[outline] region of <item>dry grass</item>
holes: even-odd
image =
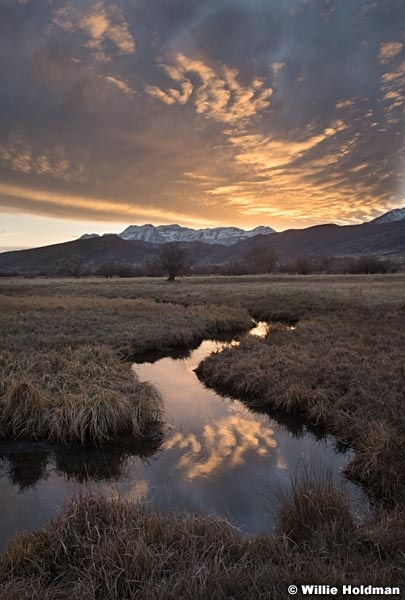
[[[362,306],[373,306],[385,303],[404,303],[405,273],[384,275],[276,275],[188,277],[174,283],[168,283],[165,278],[107,279],[103,278],[61,279],[15,279],[0,278],[0,295],[23,296],[34,296],[87,297],[100,298],[153,299],[166,302],[200,305],[213,304],[239,305],[246,306],[254,312],[258,307],[266,311],[282,312],[290,310],[300,315],[323,312],[327,312],[337,304],[344,304]]]
[[[277,327],[266,340],[246,339],[238,346],[206,359],[198,371],[208,384],[243,399],[251,406],[304,414],[309,421],[322,424],[354,447],[356,454],[347,474],[364,483],[377,502],[373,521],[361,526],[354,524],[344,496],[329,484],[305,481],[295,485],[282,504],[275,536],[248,538],[225,521],[212,517],[150,514],[146,509],[90,496],[71,503],[59,519],[38,533],[17,537],[0,560],[0,596],[12,600],[73,600],[141,598],[147,600],[268,598],[286,600],[288,584],[366,584],[384,586],[403,585],[405,565],[405,424],[404,409],[405,348],[404,275],[383,276],[265,277],[191,279],[175,285],[156,280],[116,281],[88,280],[0,282],[6,296],[0,297],[0,326],[7,353],[17,365],[22,360],[21,382],[28,380],[22,374],[32,371],[28,351],[45,361],[52,354],[80,352],[87,343],[94,350],[103,342],[122,355],[180,346],[223,331],[246,328],[250,321],[245,309],[258,318],[299,323],[294,331]],[[33,400],[39,407],[47,405],[48,391],[60,369],[47,381],[48,366],[32,368],[33,379],[28,379]],[[74,374],[77,391],[69,391],[73,378],[56,379],[56,390],[62,398],[84,392],[80,383],[85,377]],[[38,410],[33,410],[24,390],[18,394],[20,411],[25,411],[24,423],[36,422]],[[106,391],[112,393],[113,371],[121,383],[123,364],[118,361],[106,377]],[[3,383],[2,395],[9,397],[13,388]],[[155,303],[153,299],[185,305]]]
[[[135,299],[73,296],[16,296],[0,296],[0,333],[6,349],[24,351],[35,350],[39,351],[51,349],[60,350],[66,347],[76,347],[88,344],[106,344],[127,358],[149,351],[171,349],[196,344],[206,337],[214,337],[219,333],[247,330],[252,322],[245,308],[209,305],[185,307],[179,304],[161,303],[151,300]],[[32,292],[37,289],[33,285]]]
[[[276,535],[249,538],[225,521],[213,516],[155,514],[142,507],[131,505],[121,500],[90,496],[78,498],[70,503],[58,519],[36,533],[20,535],[13,540],[0,560],[0,596],[12,600],[119,600],[134,598],[145,600],[229,600],[261,599],[284,600],[288,598],[287,586],[293,584],[365,584],[394,587],[403,584],[404,555],[405,549],[403,519],[401,514],[381,517],[379,524],[356,526],[353,522],[344,496],[327,483],[325,488],[317,484],[314,489],[307,481],[302,488],[294,488],[293,497],[287,497],[282,508]]]
[[[295,330],[276,328],[265,340],[245,339],[240,346],[209,357],[199,366],[198,374],[208,385],[242,399],[251,407],[270,408],[304,415],[310,422],[323,425],[341,439],[350,442],[356,452],[356,458],[349,466],[347,473],[355,479],[365,483],[370,493],[376,498],[392,504],[405,502],[405,422],[404,407],[405,357],[402,350],[405,346],[405,314],[402,305],[392,306],[382,304],[376,307],[342,308],[330,314],[308,317],[300,322]]]
[[[0,296],[0,337],[3,343],[0,352],[0,438],[47,439],[64,443],[102,443],[123,435],[140,438],[151,425],[157,423],[161,414],[160,402],[157,392],[149,385],[139,382],[122,359],[129,360],[138,354],[148,351],[167,351],[196,344],[206,337],[214,337],[220,333],[247,329],[252,322],[245,308],[217,306],[192,306],[188,308],[181,305],[158,303],[152,300],[142,300],[78,297]]]
[[[106,347],[83,346],[77,349],[66,349],[62,352],[51,350],[46,353],[32,353],[0,352],[0,438],[46,439],[64,443],[99,444],[123,436],[141,438],[144,432],[161,419],[161,401],[157,392],[148,384],[137,381],[129,369]]]

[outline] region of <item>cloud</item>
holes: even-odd
[[[171,88],[165,91],[156,86],[150,86],[146,85],[145,90],[149,95],[155,98],[168,105],[172,105],[177,103],[182,105],[187,103],[191,96],[193,92],[193,84],[187,80],[181,83],[181,89],[179,90]]]
[[[2,185],[0,204],[6,211],[112,222],[174,221],[197,225],[272,225],[277,229],[314,224],[321,221],[358,222],[373,211],[403,205],[405,119],[404,4],[402,0],[361,0],[357,2],[284,0],[244,2],[240,0],[138,0],[134,3],[127,0],[65,0],[20,3],[9,0],[0,3],[0,174]]]
[[[96,56],[101,60],[108,59],[108,54],[105,50],[106,43],[110,42],[114,45],[119,54],[126,55],[134,54],[136,49],[135,42],[129,30],[128,25],[123,16],[122,10],[113,4],[97,0],[79,5],[73,2],[69,3],[65,2],[62,7],[57,8],[54,13],[54,23],[64,30],[71,33],[80,32],[83,37],[83,45],[96,52]]]
[[[54,192],[33,188],[20,187],[0,183],[0,207],[7,211],[16,209],[26,213],[48,214],[52,216],[61,216],[67,218],[74,218],[78,216],[82,218],[92,218],[98,220],[111,220],[122,221],[126,219],[132,220],[157,221],[165,223],[182,222],[194,225],[201,223],[201,219],[197,219],[185,213],[145,206],[128,201],[122,201],[118,202],[113,199],[109,199]],[[211,221],[207,220],[207,225],[213,225]]]
[[[86,178],[85,168],[76,160],[72,160],[67,158],[64,148],[60,145],[48,148],[47,151],[36,149],[20,135],[13,135],[0,146],[0,164],[22,174],[28,174],[32,173],[66,181],[84,182]]]
[[[136,93],[128,84],[128,83],[118,77],[109,75],[108,76],[104,76],[105,81],[112,83],[114,85],[126,95],[128,96],[132,96]]]
[[[385,42],[380,44],[379,55],[379,59],[381,63],[387,63],[395,57],[402,52],[404,45],[400,42]]]
[[[239,70],[225,65],[217,68],[210,66],[201,60],[189,58],[179,53],[175,58],[174,65],[161,65],[167,75],[180,86],[180,90],[170,88],[165,90],[155,86],[146,86],[145,89],[148,94],[168,105],[177,103],[186,104],[191,98],[197,113],[227,124],[235,124],[253,117],[270,106],[270,98],[273,92],[272,88],[266,88],[264,79],[256,77],[246,87],[238,80]],[[191,81],[191,76],[196,76],[195,87]]]

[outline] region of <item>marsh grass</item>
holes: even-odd
[[[195,278],[173,285],[157,280],[118,281],[114,280],[0,281],[0,326],[2,339],[0,391],[1,403],[8,401],[4,425],[21,436],[25,426],[49,434],[51,423],[58,435],[69,422],[78,439],[83,439],[81,423],[97,422],[104,438],[108,421],[97,410],[108,400],[127,398],[134,390],[143,398],[135,379],[127,389],[128,369],[118,356],[130,358],[133,354],[180,347],[220,333],[249,327],[251,317],[297,323],[296,330],[274,327],[266,339],[242,339],[241,344],[206,359],[199,367],[199,375],[206,383],[261,410],[277,409],[285,413],[304,415],[309,422],[321,425],[354,448],[355,454],[346,475],[364,483],[375,501],[373,520],[360,526],[353,521],[344,494],[328,481],[296,481],[282,502],[274,536],[247,537],[227,522],[213,516],[155,514],[142,507],[98,497],[82,497],[70,503],[58,519],[39,532],[16,537],[0,560],[0,596],[12,600],[119,600],[136,597],[146,600],[264,599],[287,600],[289,584],[403,585],[405,565],[405,471],[404,362],[405,332],[404,275],[374,276]],[[38,418],[59,398],[61,409],[57,420]],[[68,414],[72,405],[82,411],[78,399],[92,407],[80,413],[80,419]],[[85,435],[97,429],[86,424]],[[149,405],[149,391],[145,388],[145,405]],[[100,403],[93,409],[94,397]]]
[[[264,339],[244,339],[239,346],[208,357],[198,368],[197,373],[206,384],[245,401],[249,406],[263,409],[270,408],[304,416],[309,422],[323,426],[341,440],[350,443],[356,452],[355,458],[347,469],[347,475],[366,484],[368,490],[374,498],[393,505],[405,502],[405,431],[404,402],[405,358],[401,349],[405,347],[405,314],[402,306],[383,306],[343,309],[328,315],[317,315],[301,320],[295,330],[276,328]]]
[[[376,306],[383,304],[404,304],[405,273],[386,275],[276,275],[188,277],[174,284],[167,283],[164,278],[107,279],[103,278],[40,279],[14,279],[0,278],[0,294],[16,297],[27,296],[73,298],[81,297],[94,298],[147,299],[167,303],[190,305],[205,305],[209,304],[246,307],[256,319],[271,320],[272,315],[282,314],[302,318],[307,315],[333,312],[344,305],[349,306]]]
[[[46,439],[63,443],[100,444],[122,436],[141,438],[148,429],[162,419],[162,408],[159,394],[151,385],[139,382],[129,367],[128,361],[138,354],[150,351],[168,351],[173,348],[182,348],[220,333],[246,329],[253,323],[245,308],[217,306],[189,306],[158,303],[152,300],[142,300],[78,297],[0,296],[0,335],[2,342],[0,353],[0,438]]]
[[[320,584],[340,585],[344,583],[394,586],[403,584],[403,558],[405,547],[402,516],[398,514],[382,517],[378,524],[357,525],[353,522],[345,497],[327,483],[325,488],[318,482],[313,488],[308,480],[302,487],[296,486],[291,495],[286,496],[275,535],[248,537],[229,523],[215,516],[168,514],[158,514],[143,506],[133,505],[121,499],[110,500],[96,496],[83,496],[71,501],[58,518],[36,533],[19,534],[0,558],[0,596],[12,600],[121,600],[125,598],[141,598],[147,600],[264,599],[284,600],[288,598],[287,585]]]
[[[166,350],[187,346],[222,333],[247,330],[251,325],[252,320],[246,309],[236,306],[231,307],[211,305],[194,305],[187,307],[180,304],[156,302],[155,300],[75,296],[17,296],[0,295],[0,331],[5,349],[23,351],[45,351],[49,349],[62,350],[67,347],[77,347],[88,344],[108,346],[129,360],[135,356],[149,351]]]
[[[121,436],[139,437],[161,419],[161,400],[156,390],[148,384],[137,381],[128,366],[124,364],[106,347],[83,346],[75,349],[65,349],[63,353],[52,350],[45,354],[6,352],[0,352],[0,438],[45,439],[64,443],[99,444]]]

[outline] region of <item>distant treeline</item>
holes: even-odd
[[[192,264],[185,253],[175,275],[242,275],[280,273],[305,275],[310,274],[381,274],[405,271],[405,259],[397,259],[383,258],[371,255],[355,257],[332,257],[328,256],[314,257],[303,256],[290,260],[286,260],[281,257],[273,250],[254,249],[250,251],[242,258],[229,260],[221,264]],[[134,264],[112,259],[95,266],[86,262],[82,256],[74,255],[46,268],[28,269],[0,269],[0,277],[24,276],[33,277],[80,277],[93,276],[110,278],[111,277],[160,277],[168,275],[168,267],[164,260],[155,257],[146,260],[142,263]]]

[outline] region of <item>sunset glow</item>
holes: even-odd
[[[172,2],[79,0],[6,0],[0,4],[1,55],[0,124],[0,250],[65,241],[87,232],[118,232],[128,225],[177,223],[197,228],[230,225],[249,228],[265,224],[280,230],[331,222],[339,224],[358,224],[405,203],[405,6],[401,0],[346,2],[339,0],[176,0]]]

